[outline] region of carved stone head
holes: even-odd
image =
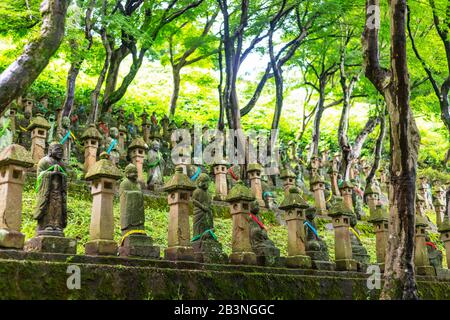
[[[138,177],[138,173],[137,168],[134,164],[129,164],[125,169],[125,174],[128,179],[133,182],[136,182]]]
[[[58,161],[60,161],[63,157],[63,145],[57,142],[52,142],[49,147],[48,152],[48,156]]]

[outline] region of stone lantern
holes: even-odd
[[[148,147],[144,140],[140,137],[136,137],[131,143],[128,148],[128,151],[133,164],[136,166],[138,173],[138,179],[140,182],[144,182],[143,167],[144,160],[145,158],[145,154]]]
[[[248,165],[247,171],[248,177],[250,181],[251,189],[253,194],[258,201],[261,207],[265,207],[265,203],[262,196],[262,189],[261,178],[262,166],[257,163],[253,163]]]
[[[214,197],[215,199],[220,201],[225,199],[228,193],[227,176],[227,168],[225,162],[221,163],[220,162],[214,164],[213,169],[215,180],[216,193]]]
[[[30,124],[26,130],[31,131],[31,136],[32,142],[31,151],[33,160],[37,163],[39,160],[45,156],[46,143],[47,133],[51,126],[49,122],[39,113],[36,116],[32,118]]]
[[[279,208],[286,211],[286,220],[288,231],[288,255],[286,258],[286,264],[288,267],[311,268],[311,258],[306,255],[305,245],[305,231],[304,227],[305,215],[305,211],[309,206],[301,196],[296,188],[292,187],[289,194],[284,199]]]
[[[343,199],[343,201],[346,207],[351,211],[353,211],[353,202],[352,197],[354,185],[349,181],[344,181],[340,189],[340,192]]]
[[[377,184],[378,183],[371,183],[365,190],[364,194],[366,197],[368,206],[370,210],[370,214],[376,210],[377,206],[379,203],[381,190]]]
[[[127,136],[127,131],[126,127],[122,124],[120,124],[118,130],[119,130],[118,145],[119,150],[121,154],[125,154],[125,148],[126,150],[125,144]]]
[[[86,175],[85,179],[92,182],[91,188],[91,192],[93,199],[90,228],[90,235],[89,240],[86,244],[85,249],[87,255],[116,255],[118,248],[117,244],[114,240],[114,226],[113,201],[116,187],[116,183],[122,176],[120,170],[114,166],[107,153],[103,152],[100,156],[100,160],[95,163],[95,164]]]
[[[317,210],[317,213],[320,214],[324,215],[327,213],[325,195],[324,191],[325,189],[325,182],[323,176],[319,175],[320,174],[315,174],[312,178],[311,182],[310,182],[314,195],[315,202],[315,206]]]
[[[168,193],[169,214],[168,231],[168,246],[165,250],[165,259],[170,260],[181,260],[194,261],[194,253],[191,244],[189,218],[189,203],[192,191],[196,188],[194,184],[187,175],[182,172],[182,168],[178,167],[170,180],[164,185],[163,190]]]
[[[416,273],[419,275],[436,275],[435,269],[430,265],[426,243],[426,227],[428,226],[428,222],[424,212],[426,205],[426,201],[420,194],[416,194],[416,224],[415,247],[415,254],[414,261],[416,269]]]
[[[25,173],[26,169],[34,165],[31,155],[24,147],[16,144],[12,144],[3,149],[0,154],[0,193],[1,197],[0,206],[0,248],[17,249],[23,249],[25,236],[20,232],[21,228],[22,204],[22,193],[26,175]]]
[[[349,232],[350,230],[350,219],[353,215],[353,212],[347,208],[343,201],[342,197],[336,197],[329,214],[331,216],[335,234],[335,256],[336,270],[341,271],[357,271],[357,262],[353,258],[350,236]]]
[[[16,102],[14,100],[9,106],[9,111],[10,125],[10,129],[13,135],[13,140],[14,138],[17,127],[16,124],[17,106]]]
[[[386,254],[388,237],[389,237],[388,226],[388,222],[389,218],[387,208],[379,203],[377,203],[374,210],[371,210],[370,215],[368,222],[373,224],[375,230],[376,238],[376,252],[377,262],[382,270],[384,271],[384,266]]]
[[[448,216],[446,215],[443,220],[442,224],[438,230],[439,231],[441,235],[441,239],[444,244],[446,253],[447,268],[450,269],[450,221]]]
[[[230,206],[230,211],[232,218],[233,229],[232,232],[232,252],[230,256],[230,263],[237,264],[243,264],[256,265],[257,261],[256,256],[252,249],[250,239],[249,220],[250,203],[255,200],[251,190],[247,187],[239,180],[230,191],[226,199]]]
[[[84,144],[84,168],[85,172],[89,172],[89,171],[95,164],[97,160],[97,151],[99,146],[99,142],[101,139],[101,135],[95,126],[92,122],[87,129],[82,133],[81,139]]]
[[[442,223],[444,219],[446,208],[445,200],[439,197],[436,197],[433,202],[434,208],[435,208],[436,218],[436,224],[438,228],[439,228]]]
[[[284,180],[283,181],[283,188],[286,196],[287,195],[288,195],[291,187],[295,186],[295,181],[296,175],[289,169],[282,169],[280,173],[280,179]]]

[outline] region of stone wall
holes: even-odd
[[[366,284],[367,275],[353,272],[336,272],[249,266],[217,265],[200,264],[193,262],[173,262],[158,260],[125,259],[118,257],[103,257],[75,256],[55,254],[26,253],[12,250],[0,252],[0,299],[350,299],[365,300],[378,298],[379,290],[368,290]],[[450,281],[434,278],[418,277],[419,293],[422,299],[450,299]],[[68,290],[66,283],[69,276],[67,272],[70,265],[79,265],[81,273],[81,289]]]

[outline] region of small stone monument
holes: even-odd
[[[168,193],[169,214],[168,237],[168,246],[165,250],[165,259],[170,260],[185,260],[190,261],[194,260],[194,253],[190,242],[189,209],[189,204],[191,193],[195,188],[195,186],[191,180],[182,172],[182,168],[178,167],[173,177],[164,185],[163,190]]]
[[[436,217],[436,224],[438,228],[439,228],[443,221],[445,216],[446,206],[446,199],[445,190],[442,186],[438,185],[434,190],[433,203],[435,209]]]
[[[38,226],[36,236],[27,242],[24,249],[28,251],[75,254],[77,241],[74,239],[65,238],[63,230],[67,225],[67,180],[66,167],[62,160],[63,156],[63,147],[60,143],[54,142],[49,145],[48,155],[42,158],[37,165],[37,179],[36,183],[37,199],[37,204],[33,216],[37,221]]]
[[[364,194],[367,200],[367,203],[371,214],[376,210],[379,203],[380,199],[381,190],[376,180],[373,181],[373,182],[366,187]]]
[[[356,271],[358,266],[356,261],[353,258],[350,234],[350,220],[353,215],[353,212],[347,208],[343,201],[342,197],[335,197],[333,206],[329,214],[331,216],[335,234],[335,256],[336,270],[341,271]]]
[[[34,165],[31,155],[23,146],[13,144],[3,149],[0,155],[0,195],[2,195],[0,203],[0,248],[15,249],[23,249],[25,237],[21,232],[22,212],[22,193],[25,180],[25,173],[26,169]]]
[[[377,262],[380,267],[383,272],[384,268],[388,239],[389,235],[388,229],[389,225],[388,224],[389,216],[386,207],[379,203],[378,203],[373,211],[371,209],[370,216],[368,222],[373,224],[376,237],[376,252]]]
[[[119,147],[120,153],[126,155],[126,147],[127,135],[127,131],[126,127],[122,124],[120,124],[118,129],[119,129],[118,145]]]
[[[331,185],[332,191],[334,196],[340,196],[339,186],[338,185],[338,179],[340,164],[340,153],[335,153],[333,157],[332,163],[331,166]]]
[[[354,213],[350,218],[350,235],[352,254],[353,259],[357,262],[357,266],[358,264],[357,270],[362,272],[366,272],[370,259],[366,249],[363,245],[359,237],[359,233],[356,229],[357,219]]]
[[[256,199],[250,203],[250,211],[248,221],[249,221],[250,237],[251,246],[253,251],[256,255],[256,260],[258,265],[267,266],[281,266],[280,255],[280,251],[275,245],[269,238],[265,227],[261,221],[259,215],[260,210],[259,203]]]
[[[50,124],[39,112],[36,117],[32,118],[30,124],[26,130],[31,131],[31,137],[32,141],[31,150],[33,161],[37,162],[45,156],[47,132],[50,128]]]
[[[414,260],[416,271],[418,275],[436,275],[435,269],[430,265],[426,243],[426,229],[428,225],[428,222],[424,212],[426,208],[426,201],[419,192],[416,196],[416,225],[415,248],[415,255]]]
[[[142,135],[145,142],[145,143],[149,144],[150,142],[150,124],[151,124],[148,118],[148,113],[144,111],[141,115],[142,123],[141,122],[142,128]]]
[[[140,137],[136,137],[131,143],[128,148],[128,151],[133,164],[136,166],[138,173],[138,181],[143,182],[144,182],[143,167],[143,165],[145,157],[145,153],[148,148],[148,147],[144,140]]]
[[[192,197],[192,201],[194,209],[193,224],[193,232],[194,236],[191,241],[197,262],[214,263],[225,263],[227,260],[227,256],[223,253],[221,244],[219,242],[214,232],[214,225],[212,208],[211,203],[211,198],[208,192],[208,187],[210,180],[208,175],[202,172],[197,181],[197,187],[194,191]]]
[[[326,215],[327,213],[325,194],[325,182],[322,176],[318,174],[314,174],[310,183],[314,194],[315,204],[315,208],[317,209],[317,213],[322,215]]]
[[[86,175],[85,178],[87,181],[91,181],[91,193],[93,197],[89,238],[89,240],[86,244],[85,249],[87,255],[116,255],[118,247],[114,239],[114,227],[113,204],[116,182],[122,176],[120,170],[110,161],[108,153],[104,152],[100,155],[100,160],[96,162]]]
[[[262,166],[258,163],[252,163],[254,164],[249,164],[247,170],[248,178],[249,178],[252,191],[256,199],[259,203],[260,207],[265,207],[265,203],[262,196],[262,187],[261,178]]]
[[[125,178],[121,183],[119,188],[121,223],[121,229],[122,237],[119,249],[119,256],[136,256],[152,258],[160,258],[160,248],[153,245],[152,239],[146,234],[145,229],[144,199],[140,184],[137,181],[137,169],[135,165],[129,164],[125,169]]]
[[[213,165],[213,171],[215,178],[215,186],[216,190],[214,198],[216,200],[223,201],[226,197],[228,193],[227,176],[227,168],[225,163],[217,163]]]
[[[285,195],[288,195],[291,188],[295,186],[295,177],[296,179],[295,173],[294,173],[288,168],[281,170],[280,174],[280,178],[283,182],[283,188]]]
[[[95,126],[92,122],[87,129],[82,133],[81,140],[84,144],[84,169],[87,173],[95,164],[97,160],[97,151],[99,146],[99,142],[101,139],[101,135]]]
[[[253,252],[250,240],[250,233],[249,218],[250,204],[254,199],[251,190],[247,187],[239,180],[236,184],[230,191],[225,200],[229,203],[233,226],[232,232],[232,252],[229,258],[231,263],[236,264],[246,264],[253,265],[257,263],[256,258],[256,254]]]
[[[341,186],[340,191],[341,197],[342,195],[344,205],[346,206],[348,210],[353,211],[353,198],[352,200],[353,195],[353,191],[354,185],[349,181],[344,181],[342,185]]]
[[[288,255],[286,258],[286,264],[288,267],[311,268],[311,258],[306,255],[305,247],[306,243],[304,223],[305,221],[305,211],[309,206],[303,198],[301,197],[297,188],[292,187],[289,194],[284,199],[279,208],[282,210],[286,211],[286,220],[288,231]]]
[[[447,269],[450,269],[450,220],[448,216],[446,215],[438,231],[439,231],[441,235],[441,239],[444,244],[445,249],[446,253]]]
[[[148,189],[153,191],[160,190],[163,184],[163,164],[164,160],[160,151],[160,142],[157,140],[153,140],[150,145],[150,148],[148,152],[148,162],[147,166],[149,171],[148,170],[147,185]]]
[[[306,254],[311,258],[312,264],[312,268],[320,270],[335,270],[335,265],[330,259],[327,245],[326,245],[325,241],[320,238],[318,233],[317,228],[315,221],[316,213],[316,208],[307,206],[309,208],[305,209],[306,217],[305,225],[306,241]]]

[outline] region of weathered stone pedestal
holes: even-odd
[[[248,177],[249,178],[252,192],[261,207],[265,207],[265,203],[262,196],[262,188],[261,177],[262,167],[259,163],[255,163],[253,164],[249,164],[247,169]]]
[[[441,239],[444,244],[446,253],[447,269],[449,269],[450,271],[450,222],[448,216],[444,217],[444,220],[439,231],[441,235]]]
[[[21,228],[22,214],[22,193],[26,175],[24,170],[35,165],[29,152],[23,147],[17,144],[13,144],[3,149],[0,155],[0,244],[0,248],[15,249],[22,249],[24,245],[25,236],[20,232]]]
[[[215,182],[216,192],[214,198],[215,200],[224,201],[228,193],[227,178],[227,168],[225,164],[218,164],[214,165],[213,170],[215,178]]]
[[[97,160],[97,152],[101,135],[99,131],[96,128],[94,124],[90,124],[88,128],[84,132],[80,140],[84,143],[84,169],[86,173],[94,166]]]
[[[46,143],[47,133],[50,128],[51,127],[49,123],[42,115],[38,113],[35,117],[31,119],[31,122],[27,129],[29,131],[31,131],[31,140],[32,138],[31,152],[33,160],[37,163],[39,160],[45,156]]]
[[[286,211],[286,220],[288,231],[288,255],[286,258],[286,264],[288,267],[311,268],[311,258],[305,254],[305,231],[304,227],[305,215],[305,211],[309,206],[301,196],[296,188],[292,187],[289,193],[279,207],[281,209]]]
[[[119,256],[133,256],[147,258],[160,259],[160,250],[159,246],[154,246],[151,238],[145,235],[141,234],[133,234],[126,237],[119,248]]]
[[[138,181],[142,183],[144,183],[143,165],[145,157],[145,153],[148,148],[148,147],[145,142],[141,137],[136,137],[131,143],[128,148],[128,151],[133,164],[136,166],[138,174]]]
[[[366,187],[366,188],[364,192],[365,198],[366,196],[368,206],[370,211],[371,216],[373,211],[374,212],[375,212],[379,203],[381,190],[375,183],[373,183]]]
[[[335,256],[336,270],[341,271],[357,271],[357,262],[353,259],[351,243],[349,231],[350,225],[350,219],[354,213],[345,206],[341,197],[336,197],[330,213],[328,214],[332,217],[332,221],[335,233]]]
[[[378,203],[373,211],[371,209],[371,213],[368,222],[373,224],[376,237],[376,251],[377,263],[382,271],[384,271],[385,260],[387,247],[387,243],[389,235],[388,228],[388,220],[389,216],[386,210],[382,205]]]
[[[195,186],[189,178],[182,171],[182,167],[177,167],[174,176],[167,182],[163,188],[168,194],[169,214],[168,237],[168,248],[165,249],[164,254],[166,260],[179,260],[194,261],[194,254],[193,249],[190,243],[189,208],[189,200],[191,196],[191,192],[195,189]]]
[[[254,196],[252,195],[251,190],[244,185],[241,180],[233,187],[225,200],[230,204],[230,212],[232,216],[233,227],[232,234],[232,252],[229,258],[231,264],[257,264],[256,255],[252,250],[250,239],[249,224],[249,218],[250,202],[254,200]]]
[[[415,255],[414,259],[416,270],[417,275],[425,275],[436,276],[436,271],[430,264],[428,255],[428,251],[426,245],[426,228],[428,224],[425,217],[420,215],[416,215],[416,225],[415,248]]]
[[[116,182],[121,176],[120,172],[109,159],[109,157],[105,152],[100,155],[100,159],[91,169],[86,175],[86,180],[91,181],[91,193],[93,196],[93,201],[90,228],[90,235],[89,240],[86,244],[85,249],[87,255],[116,255],[118,247],[114,239],[114,227],[113,204]]]
[[[39,235],[27,241],[23,250],[31,252],[57,253],[64,254],[76,254],[77,240],[60,236]]]
[[[195,261],[202,263],[213,263],[218,264],[216,263],[224,264],[228,262],[228,258],[226,254],[223,253],[222,246],[220,242],[211,240],[212,241],[204,240],[202,241],[199,240],[191,242],[194,253]]]

